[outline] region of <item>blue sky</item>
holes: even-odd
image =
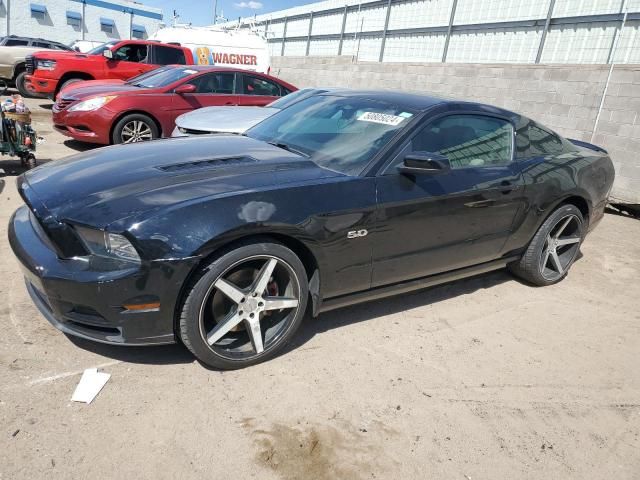
[[[146,5],[163,9],[166,23],[170,23],[175,8],[180,16],[180,22],[189,23],[196,25],[208,25],[212,23],[213,17],[213,8],[214,0],[183,1],[173,0],[141,0]],[[240,16],[251,16],[255,14],[260,14],[304,4],[313,3],[311,0],[218,0],[218,12],[223,11],[225,17],[230,20],[235,19]]]

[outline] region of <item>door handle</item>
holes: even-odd
[[[223,105],[228,106],[232,106],[236,104],[233,102],[227,102]]]

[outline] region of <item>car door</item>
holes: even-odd
[[[507,119],[481,114],[448,114],[431,120],[398,150],[390,163],[377,177],[378,213],[374,241],[372,286],[378,286],[461,268],[492,260],[500,256],[501,250],[510,234],[517,211],[523,206],[522,179],[518,166],[513,160],[514,140],[514,127]],[[450,169],[439,172],[404,174],[397,169],[411,152],[430,152],[448,157]]]
[[[105,67],[107,77],[124,80],[131,78],[154,68],[149,62],[149,49],[147,45],[134,43],[126,43],[120,45],[112,51],[113,58],[107,59]]]
[[[172,109],[176,116],[199,108],[211,106],[230,106],[238,104],[238,95],[234,94],[235,88],[235,79],[236,75],[232,72],[210,72],[198,76],[185,83],[192,84],[196,87],[195,92],[186,94],[172,94]]]
[[[264,106],[283,96],[283,90],[280,85],[274,82],[256,75],[246,74],[239,74],[242,83],[238,85],[239,97],[239,106]]]

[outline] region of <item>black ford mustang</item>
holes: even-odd
[[[535,285],[550,285],[565,277],[588,230],[600,221],[615,174],[606,151],[586,143],[567,140],[523,116],[491,106],[397,93],[341,91],[310,97],[273,116],[241,136],[224,135],[167,140],[96,150],[37,168],[18,178],[19,190],[26,204],[13,214],[9,234],[12,248],[22,263],[29,292],[41,312],[62,332],[102,342],[133,345],[170,343],[180,339],[203,363],[221,368],[240,368],[272,357],[290,340],[309,306],[312,315],[347,304],[409,291],[507,266],[516,275]]]

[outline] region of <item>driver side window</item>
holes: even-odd
[[[512,161],[513,127],[509,122],[498,118],[481,115],[450,115],[433,121],[421,130],[411,141],[411,151],[437,153],[448,158],[452,169],[487,167],[507,165]]]
[[[217,94],[234,94],[234,79],[235,75],[232,73],[211,73],[209,74],[202,75],[189,82],[197,87],[196,93]]]
[[[128,62],[141,63],[146,62],[147,58],[147,45],[142,45],[132,44],[130,45],[126,45],[119,48],[115,51],[113,56],[114,60],[126,61]]]

